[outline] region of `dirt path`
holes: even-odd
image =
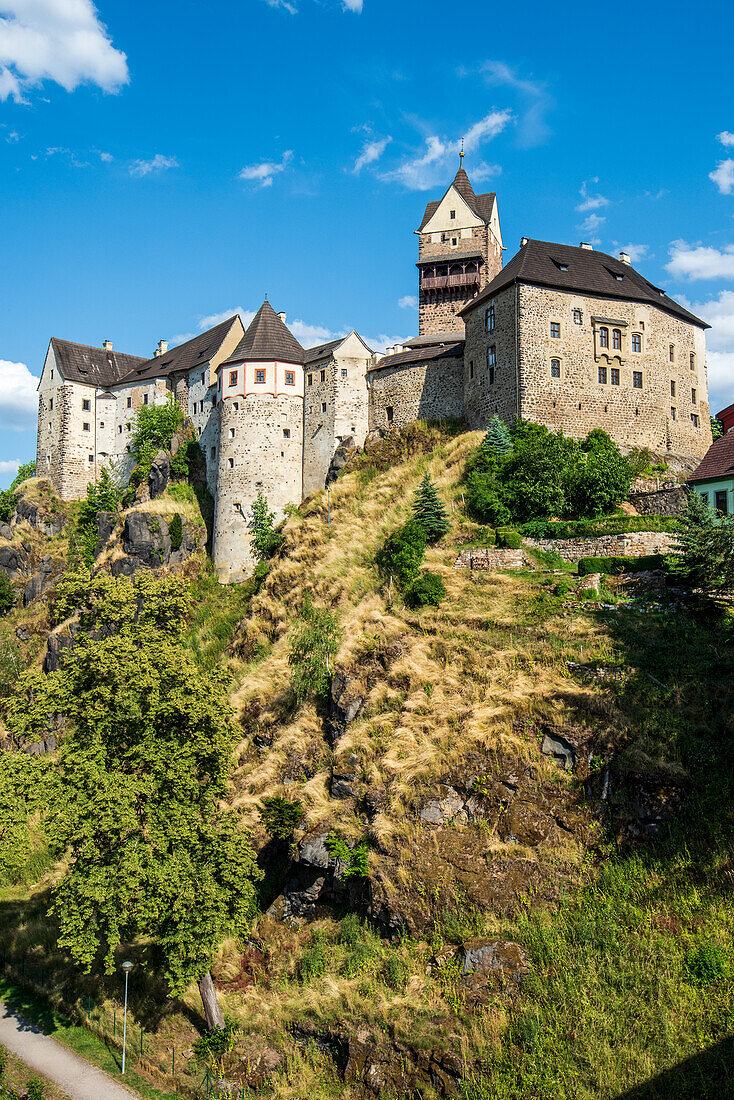
[[[72,1100],[129,1100],[137,1095],[111,1080],[106,1074],[58,1044],[38,1027],[24,1020],[0,1001],[0,1044],[19,1057],[30,1069],[42,1074],[65,1091]]]

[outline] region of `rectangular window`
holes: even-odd
[[[216,407],[217,402],[217,398],[214,394],[211,399],[211,404],[213,408]]]
[[[561,329],[560,322],[550,322],[550,334],[552,338],[560,338],[561,333]]]
[[[488,357],[487,355],[488,366],[496,366],[496,347],[497,346],[493,345],[488,348]]]
[[[216,447],[212,446],[210,452],[210,456],[212,460],[216,458]]]
[[[149,401],[149,396],[146,392],[143,397],[143,401],[144,405],[148,405]]]
[[[697,392],[695,388],[694,387],[691,391],[691,400],[692,404],[696,405],[697,396]]]
[[[495,367],[488,367],[488,380],[490,385],[494,385],[495,381]]]
[[[308,374],[307,379],[308,386],[312,386],[313,384],[313,374]]]
[[[675,421],[677,417],[677,412],[675,407],[671,407],[670,411],[671,417],[672,420]]]
[[[485,318],[485,328],[487,332],[493,332],[495,328],[495,309],[494,305],[490,305],[486,311]]]
[[[48,422],[48,430],[51,431],[52,427],[52,423],[50,422]]]
[[[284,427],[283,431],[283,435],[285,439],[290,439],[291,435],[290,429]]]
[[[122,434],[122,425],[119,425],[118,428],[118,434]]]
[[[84,422],[83,425],[83,430],[87,432],[91,431],[90,430],[90,423],[88,422]]]
[[[695,371],[695,353],[691,353],[690,356],[690,367],[691,371]]]
[[[100,429],[104,429],[105,424],[103,423],[105,422],[100,422],[99,425]]]
[[[599,366],[598,371],[598,381],[602,384],[606,384],[607,380],[607,370],[606,366]]]
[[[326,380],[326,372],[325,370],[321,370],[320,375],[320,381],[323,382]]]
[[[614,350],[621,350],[621,330],[616,328],[612,330],[612,346]]]
[[[728,514],[727,499],[727,491],[715,491],[715,507],[717,512],[723,515]]]
[[[89,454],[88,456],[88,460],[91,465],[94,461],[94,456],[93,454]]]
[[[50,372],[50,377],[52,381],[54,377],[54,371],[53,368]]]
[[[470,361],[469,366],[469,375],[471,381],[474,377],[474,365],[473,361]]]
[[[676,384],[674,380],[670,380],[670,391],[671,397],[675,397],[676,391]]]
[[[620,385],[620,372],[619,368],[611,368],[611,384],[618,386]]]
[[[580,325],[582,324],[582,311],[578,308],[573,310],[573,319],[575,324]]]
[[[260,384],[265,383],[266,378],[266,374],[265,369],[256,369],[255,374],[255,381]]]
[[[643,389],[643,383],[642,372],[634,371],[633,374],[633,388],[639,389]]]
[[[451,210],[450,213],[450,220],[455,220],[456,216],[456,214],[455,210]]]
[[[321,411],[322,413],[326,413],[327,409],[327,404],[324,402],[322,402],[321,407]]]
[[[51,398],[49,403],[49,407],[50,411],[53,411],[54,401],[54,400],[55,399]]]
[[[237,385],[238,377],[238,371],[230,371],[229,376],[229,386],[231,387]]]
[[[550,374],[552,378],[561,378],[561,361],[555,358],[550,360]]]
[[[285,385],[295,385],[295,372],[291,371],[285,371]]]
[[[342,379],[347,379],[348,375],[348,371],[347,368],[341,368],[340,374]]]
[[[205,380],[206,376],[205,373],[202,373],[201,376],[201,384],[204,385],[205,385]]]
[[[669,344],[669,361],[672,362],[674,361],[675,353],[675,348],[673,344]]]
[[[82,403],[82,407],[83,411],[90,411],[91,405],[90,400],[88,399],[83,399]]]
[[[129,395],[127,398],[127,407],[128,409],[132,407],[132,399]]]
[[[699,426],[699,416],[696,414],[691,414],[691,422],[693,423],[694,427],[698,428]]]
[[[386,407],[386,418],[388,423],[392,423],[393,421],[394,410],[393,407]]]
[[[632,339],[632,351],[636,353],[641,353],[641,335],[637,334],[633,334]]]

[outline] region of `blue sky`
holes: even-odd
[[[35,456],[35,386],[50,335],[95,344],[111,338],[118,350],[150,355],[159,339],[180,340],[230,310],[256,311],[266,291],[306,343],[354,328],[376,344],[416,333],[416,229],[427,199],[439,197],[455,173],[459,137],[466,136],[466,167],[476,190],[496,190],[508,259],[524,236],[573,243],[588,239],[612,254],[625,247],[641,271],[712,323],[708,357],[713,409],[734,400],[734,108],[730,54],[734,17],[731,4],[634,3],[594,6],[410,0],[81,0],[0,0],[0,486],[13,477],[13,464]]]

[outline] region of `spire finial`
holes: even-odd
[[[268,299],[268,294],[269,293],[265,292],[265,297],[264,299],[267,303]]]
[[[465,155],[464,150],[464,139],[462,136],[461,140],[460,163],[460,168],[464,167],[463,166],[463,160]]]

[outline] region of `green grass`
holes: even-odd
[[[110,1075],[113,1079],[120,1079],[130,1088],[135,1090],[146,1100],[175,1100],[174,1094],[157,1089],[131,1067],[131,1059],[129,1050],[125,1078],[121,1078],[121,1054],[116,1050],[110,1048],[100,1039],[83,1027],[74,1024],[48,1004],[0,975],[0,997],[7,1007],[18,1013],[30,1022],[38,1026],[53,1039]]]

